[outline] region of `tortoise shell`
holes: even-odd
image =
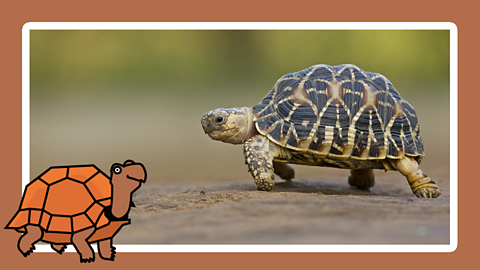
[[[253,107],[253,114],[257,130],[277,144],[293,151],[307,153],[312,156],[343,160],[379,160],[387,158],[398,159],[406,155],[416,158],[419,163],[424,153],[417,116],[412,106],[400,96],[389,80],[379,73],[366,72],[354,65],[347,64],[338,66],[316,65],[304,70],[282,76],[260,103]]]
[[[72,234],[95,226],[96,232],[88,239],[91,242],[112,237],[124,224],[128,224],[129,220],[121,222],[111,222],[105,215],[105,208],[111,205],[111,188],[110,179],[94,165],[83,165],[79,166],[51,167],[27,185],[19,209],[6,228],[13,228],[20,232],[25,232],[24,225],[37,225],[44,229],[43,241],[57,243],[70,243]]]

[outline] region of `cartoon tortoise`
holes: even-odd
[[[112,239],[121,228],[121,227],[130,223],[128,216],[131,206],[133,206],[132,195],[146,180],[146,171],[144,165],[127,159],[123,164],[116,163],[111,166],[110,178],[94,165],[65,166],[51,167],[27,185],[18,211],[5,228],[14,229],[24,234],[19,238],[18,245],[19,250],[26,258],[35,248],[34,244],[40,240],[50,243],[52,248],[61,255],[65,249],[67,244],[73,244],[79,255],[82,263],[95,261],[94,252],[89,243],[98,242],[98,250],[101,258],[107,260],[115,260],[115,249],[112,245]]]
[[[234,144],[244,144],[244,152],[246,163],[253,177],[258,190],[270,191],[274,185],[274,173],[286,180],[291,180],[294,176],[294,168],[287,163],[350,169],[352,173],[348,179],[350,185],[367,190],[375,184],[373,169],[397,170],[406,177],[414,194],[418,197],[435,198],[441,194],[440,188],[417,166],[425,155],[417,116],[412,106],[400,96],[389,80],[381,74],[366,72],[354,65],[347,64],[338,66],[316,65],[304,70],[282,76],[267,95],[255,107],[241,107],[228,109],[220,108],[206,113],[201,120],[204,131],[212,139]]]

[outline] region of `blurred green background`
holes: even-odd
[[[235,30],[228,31],[205,30],[32,30],[30,43],[31,85],[31,179],[50,166],[94,163],[107,172],[112,163],[132,159],[143,162],[147,168],[150,183],[233,181],[252,181],[243,160],[242,148],[213,141],[203,134],[199,119],[205,112],[220,107],[253,106],[265,96],[280,76],[319,64],[337,65],[347,63],[354,64],[367,71],[381,73],[391,81],[403,97],[413,105],[419,115],[427,156],[424,160],[425,165],[448,178],[449,138],[449,31],[435,30]],[[349,172],[333,169],[303,168],[297,168],[297,178],[323,177],[324,173],[347,176]]]
[[[365,70],[381,72],[397,84],[410,85],[440,83],[449,79],[449,31],[361,30],[339,30],[313,31],[309,30],[261,31],[234,30],[228,31],[173,31],[169,30],[159,31],[64,31],[57,31],[32,31],[31,40],[31,71],[32,85],[46,91],[66,91],[73,86],[85,86],[92,91],[114,91],[111,86],[127,84],[155,86],[150,90],[161,91],[160,86],[166,83],[179,83],[200,86],[218,85],[220,83],[243,83],[247,80],[251,83],[265,82],[272,83],[283,74],[297,71],[319,63],[334,65],[346,63],[353,63]],[[189,88],[185,91],[194,92],[199,90]],[[255,88],[246,90],[256,92]],[[211,89],[213,93],[220,89]]]

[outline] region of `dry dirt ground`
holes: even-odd
[[[273,191],[269,192],[256,191],[253,182],[202,185],[190,184],[144,185],[134,196],[136,207],[131,210],[132,225],[126,227],[114,238],[114,243],[145,244],[448,244],[450,235],[450,199],[448,185],[442,181],[438,183],[443,189],[443,193],[438,199],[418,199],[411,193],[407,184],[399,174],[393,182],[387,176],[396,173],[390,172],[383,177],[377,177],[377,185],[370,191],[364,191],[349,187],[345,179],[304,180],[288,182],[278,181]]]

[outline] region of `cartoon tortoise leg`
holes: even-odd
[[[438,186],[424,173],[420,170],[417,161],[410,157],[405,157],[401,159],[391,159],[389,160],[392,165],[396,169],[406,177],[408,182],[409,183],[413,193],[418,197],[422,198],[435,198],[439,196],[441,192]]]
[[[104,240],[98,242],[98,249],[100,257],[105,260],[109,260],[113,261],[115,257],[116,249],[112,244],[112,238]]]
[[[67,246],[68,245],[62,244],[51,244],[51,248],[57,252],[58,254],[62,254],[65,250]]]
[[[22,254],[25,258],[26,257],[32,253],[35,248],[34,244],[38,242],[43,236],[43,232],[41,228],[38,226],[32,225],[28,225],[24,227],[26,232],[19,238],[18,245],[18,249]]]
[[[359,169],[357,170],[351,170],[351,174],[348,178],[348,182],[350,185],[362,190],[368,190],[375,185],[374,174],[373,169]]]
[[[89,229],[75,233],[72,236],[72,242],[75,248],[80,256],[80,262],[83,263],[88,263],[93,262],[95,261],[94,252],[87,240],[94,231],[95,228],[89,228]]]

